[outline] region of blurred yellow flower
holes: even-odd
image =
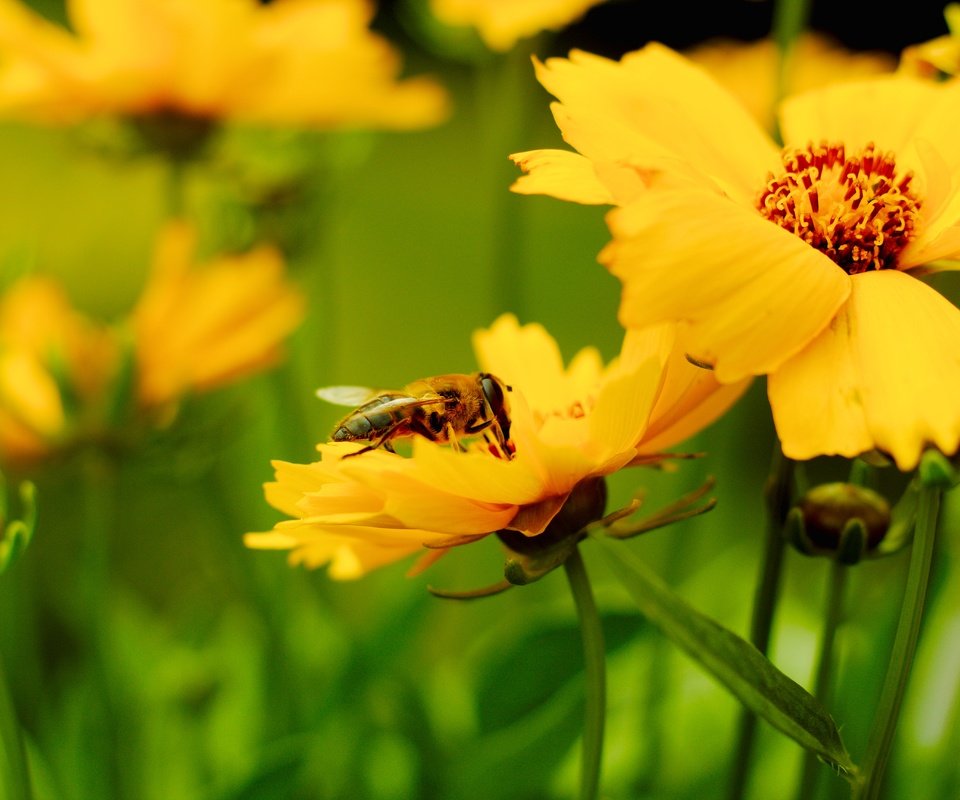
[[[773,130],[778,88],[779,53],[775,42],[769,38],[747,43],[731,40],[717,40],[706,42],[687,51],[686,55],[693,61],[708,70],[719,83],[740,101],[767,130]],[[795,41],[786,66],[785,93],[789,95],[838,83],[893,71],[896,63],[890,54],[878,52],[851,52],[824,36],[807,31]]]
[[[516,190],[590,203],[607,202],[621,206],[607,217],[614,238],[600,258],[624,283],[620,317],[628,328],[668,321],[680,321],[684,345],[695,361],[710,365],[721,382],[737,381],[748,375],[769,375],[768,394],[785,454],[800,460],[823,454],[854,456],[876,448],[890,455],[902,470],[914,468],[927,444],[953,454],[960,444],[960,311],[916,277],[960,255],[960,137],[960,87],[891,76],[838,85],[788,98],[781,110],[782,152],[743,107],[698,67],[663,46],[651,45],[616,62],[581,52],[537,66],[539,80],[560,100],[553,111],[566,140],[580,152],[540,151],[513,156],[529,174],[517,181]]]
[[[10,288],[0,301],[0,457],[5,462],[24,462],[43,457],[54,451],[85,425],[94,423],[89,409],[100,405],[117,364],[117,349],[106,330],[98,328],[74,311],[59,285],[47,278],[26,277]]]
[[[434,81],[423,77],[398,81],[399,59],[391,45],[368,29],[374,7],[364,0],[278,0],[268,4],[243,0],[66,0],[72,32],[43,19],[19,0],[0,0],[0,111],[52,122],[69,122],[97,115],[138,115],[171,114],[189,117],[238,119],[250,122],[311,127],[370,126],[413,128],[436,123],[445,115],[446,94]]]
[[[281,342],[300,324],[304,311],[304,297],[284,280],[282,258],[273,248],[263,247],[242,255],[220,257],[201,267],[193,266],[195,239],[193,230],[184,223],[170,223],[158,239],[152,273],[131,318],[135,344],[139,401],[148,408],[168,407],[187,393],[207,391],[262,369],[278,360]]]
[[[731,405],[747,385],[720,386],[709,372],[692,367],[674,346],[673,326],[665,325],[643,332],[628,332],[620,357],[605,367],[597,350],[586,347],[565,368],[557,344],[539,324],[520,325],[512,315],[504,315],[488,329],[477,332],[473,341],[481,367],[512,385],[512,438],[517,450],[511,461],[498,458],[480,446],[461,453],[422,438],[415,438],[410,458],[378,449],[347,460],[341,457],[360,448],[355,443],[320,444],[321,461],[310,464],[274,463],[277,481],[266,485],[267,502],[295,519],[279,522],[271,532],[246,535],[250,548],[291,549],[291,562],[314,567],[329,564],[333,578],[351,578],[429,547],[436,556],[449,547],[507,528],[533,537],[543,532],[578,483],[633,465],[662,460],[662,451],[711,423]]]
[[[573,22],[602,0],[431,0],[431,7],[437,18],[450,26],[474,26],[485,43],[490,49],[503,52],[512,49],[519,39],[532,36],[544,30],[558,29]]]
[[[950,33],[926,42],[906,48],[901,55],[899,70],[901,74],[927,79],[937,80],[956,77],[960,72],[960,3],[951,3],[943,10]]]

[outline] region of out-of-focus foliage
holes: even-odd
[[[243,532],[269,529],[280,517],[262,499],[272,457],[307,462],[341,413],[314,398],[315,387],[341,383],[397,388],[421,376],[474,370],[470,335],[507,310],[550,329],[567,358],[589,341],[609,360],[623,336],[615,315],[621,287],[595,260],[608,235],[601,209],[509,194],[508,153],[562,144],[530,64],[505,57],[467,66],[430,56],[402,32],[398,3],[377,18],[416,70],[440,76],[454,101],[447,123],[422,132],[325,134],[228,128],[185,174],[184,205],[198,224],[202,257],[272,242],[310,298],[305,322],[291,338],[287,365],[208,394],[186,397],[169,425],[120,458],[89,450],[30,470],[39,487],[40,523],[30,547],[0,579],[0,652],[29,758],[35,800],[264,800],[274,798],[525,800],[571,797],[577,784],[583,693],[582,655],[572,602],[559,575],[481,602],[455,603],[429,596],[425,585],[466,590],[501,578],[502,552],[493,539],[451,553],[423,576],[407,579],[401,562],[349,583],[287,566],[285,555],[245,550]],[[146,282],[154,239],[167,219],[168,164],[157,154],[132,155],[109,124],[54,130],[5,121],[0,128],[0,157],[5,191],[0,206],[0,276],[8,287],[26,275],[55,277],[75,307],[99,322],[121,318],[133,309]],[[610,686],[603,797],[692,799],[718,797],[729,772],[737,703],[646,623],[587,542],[583,551],[604,617]],[[610,509],[624,506],[641,485],[657,509],[717,475],[716,510],[625,544],[692,605],[740,633],[746,627],[764,523],[762,489],[774,440],[763,384],[756,384],[729,415],[683,447],[708,454],[671,470],[631,469],[612,479]],[[890,777],[890,798],[952,797],[960,793],[960,732],[957,498],[949,495],[927,619]],[[899,603],[906,559],[899,555],[858,565],[849,573],[847,617],[840,633],[838,683],[829,707],[855,760],[863,753]],[[771,659],[789,676],[809,687],[828,564],[790,552]],[[784,797],[798,774],[802,751],[783,735],[762,726],[749,798]],[[826,459],[809,464],[809,483],[846,479],[846,465]],[[876,489],[895,499],[904,489],[899,475],[881,469]],[[819,797],[845,796],[846,786],[823,766]],[[35,4],[53,19],[64,19],[61,3]],[[954,277],[943,275],[936,287],[956,300]]]

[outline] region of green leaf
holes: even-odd
[[[0,800],[30,800],[31,794],[25,753],[21,739],[20,730],[11,699],[8,693],[3,671],[0,665]]]
[[[659,628],[666,636],[706,669],[749,709],[853,780],[857,770],[841,740],[836,725],[822,704],[795,682],[781,672],[754,647],[735,634],[693,608],[661,582],[633,553],[601,536],[594,536],[610,566],[648,620]]]
[[[548,701],[568,683],[583,672],[583,646],[578,625],[569,625],[545,630],[532,630],[490,663],[480,679],[478,689],[480,731],[485,734],[502,729],[517,722]],[[634,639],[640,629],[636,615],[620,614],[607,614],[602,620],[608,655]]]

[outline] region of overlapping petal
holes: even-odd
[[[537,79],[560,101],[552,107],[564,139],[580,153],[593,161],[623,165],[624,170],[661,170],[670,163],[706,185],[717,186],[741,202],[749,202],[766,173],[778,165],[776,148],[754,119],[707,74],[667,48],[653,44],[616,62],[580,51],[571,52],[569,59],[554,58],[537,64]]]
[[[600,257],[625,284],[619,317],[627,328],[640,328],[653,323],[676,320],[686,324],[685,340],[694,359],[713,366],[718,380],[728,383],[772,371],[826,326],[849,294],[849,278],[826,257],[783,230],[711,192],[648,192],[629,206],[610,213],[609,222],[615,238]]]
[[[802,459],[825,453],[852,456],[874,448],[889,454],[904,471],[915,467],[925,446],[932,445],[949,454],[956,451],[960,442],[960,415],[956,409],[960,391],[960,311],[927,285],[905,274],[891,270],[853,276],[851,298],[829,327],[812,343],[769,378],[769,395],[785,454]]]

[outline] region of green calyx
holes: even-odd
[[[585,537],[587,526],[603,518],[607,497],[606,483],[602,477],[587,478],[575,486],[563,505],[542,533],[535,536],[529,536],[514,530],[502,530],[497,533],[507,552],[504,568],[505,579],[512,585],[525,585],[535,582],[554,569],[562,565]]]

